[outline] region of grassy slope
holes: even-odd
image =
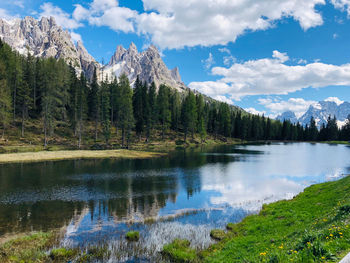
[[[8,153],[37,152],[47,150],[51,151],[72,150],[77,150],[78,139],[72,132],[67,123],[59,123],[54,133],[50,138],[49,145],[45,150],[43,143],[42,125],[40,121],[35,120],[27,125],[24,137],[20,137],[20,129],[13,126],[6,130],[5,137],[2,139],[0,133],[0,153]],[[151,137],[146,144],[144,135],[141,139],[133,133],[131,137],[130,149],[140,151],[157,151],[168,152],[178,147],[189,147],[201,145],[201,140],[197,133],[193,140],[189,134],[187,142],[183,142],[183,134],[169,130],[166,134],[163,140],[159,130],[154,130]],[[100,149],[121,149],[121,131],[114,128],[111,129],[111,138],[107,147],[102,135],[102,131],[100,128],[97,143],[94,139],[94,127],[92,123],[86,123],[85,131],[83,135],[81,150]],[[230,144],[241,143],[242,141],[229,138],[220,138],[214,139],[213,136],[208,135],[204,143],[205,145],[224,144]]]
[[[338,181],[325,183],[311,186],[292,200],[278,202],[264,206],[259,215],[248,216],[240,224],[228,224],[231,229],[224,240],[214,245],[205,251],[201,252],[201,261],[210,262],[334,262],[343,257],[350,249],[350,176]]]

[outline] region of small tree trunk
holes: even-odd
[[[97,142],[98,134],[98,122],[96,118],[95,120],[95,142]]]
[[[22,122],[21,127],[22,125],[21,130],[21,137],[24,137],[24,133],[25,119],[25,111],[23,107],[22,112]]]
[[[126,129],[122,128],[122,149],[124,147],[125,141],[125,130]]]
[[[79,124],[79,133],[78,146],[79,150],[81,148],[81,144],[82,134],[82,122],[80,119]]]

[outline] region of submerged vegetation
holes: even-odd
[[[130,241],[134,242],[139,240],[140,239],[140,235],[138,231],[128,231],[130,232],[126,233],[125,238],[129,241]]]
[[[350,251],[350,177],[346,177],[338,181],[314,185],[305,189],[305,191],[291,200],[285,200],[263,206],[259,214],[246,217],[241,223],[227,225],[228,232],[224,236],[220,235],[221,241],[204,251],[197,251],[194,258],[192,253],[187,253],[189,244],[180,246],[177,241],[163,248],[167,255],[172,256],[174,261],[178,263],[179,255],[183,256],[179,262],[337,262]]]

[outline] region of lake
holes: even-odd
[[[82,247],[107,243],[111,253],[111,260],[130,262],[144,262],[156,260],[163,245],[177,238],[186,238],[190,240],[193,247],[205,248],[213,242],[209,235],[211,228],[224,228],[228,222],[240,222],[245,216],[258,212],[263,204],[283,199],[290,199],[311,184],[337,179],[350,173],[350,147],[343,145],[313,144],[307,143],[272,143],[244,145],[211,147],[177,151],[166,157],[144,160],[82,160],[21,164],[12,164],[0,165],[0,237],[9,234],[40,230],[63,229],[65,234],[61,242],[62,246],[72,247],[77,246]],[[130,244],[125,241],[124,234],[130,230],[140,231],[141,238],[139,242]]]

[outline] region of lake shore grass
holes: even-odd
[[[263,206],[259,214],[246,217],[240,224],[228,224],[226,235],[221,242],[216,243],[206,250],[199,252],[195,261],[206,262],[337,262],[350,251],[350,177],[348,176],[340,180],[314,185],[307,188],[291,200],[285,200]]]
[[[0,154],[0,163],[14,163],[31,162],[54,161],[66,160],[79,159],[101,159],[105,158],[120,159],[142,159],[160,157],[165,155],[164,153],[140,151],[120,149],[118,150],[73,150],[69,151],[65,150],[59,151],[50,151],[28,152],[16,153]]]

